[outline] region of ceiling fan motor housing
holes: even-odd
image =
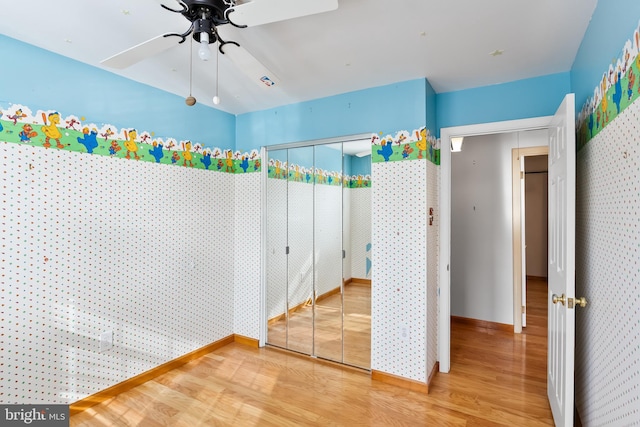
[[[213,26],[229,23],[225,16],[225,11],[229,6],[225,0],[182,0],[188,9],[181,13],[188,20],[194,23],[199,20],[209,20]]]
[[[193,33],[193,37],[197,42],[201,42],[201,32],[205,32],[209,34],[209,40],[211,44],[217,40],[213,31],[213,27],[210,20],[204,19],[198,19],[193,22],[194,26]]]

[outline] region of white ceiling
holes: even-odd
[[[237,41],[280,78],[280,85],[267,90],[248,80],[224,55],[220,56],[219,72],[220,110],[238,114],[418,78],[426,77],[438,93],[500,83],[565,71],[570,69],[596,4],[596,0],[341,0],[335,11],[239,30],[228,25],[219,28],[223,38]],[[185,32],[189,23],[183,16],[163,10],[156,0],[31,0],[25,4],[14,2],[0,12],[0,33],[100,68],[100,60],[166,32]],[[189,42],[125,69],[112,72],[185,97],[189,94]],[[200,102],[211,106],[215,88],[215,61],[201,62],[194,53],[193,85],[192,93]],[[489,53],[503,49],[503,55],[493,56]]]

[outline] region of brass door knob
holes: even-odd
[[[555,305],[556,304],[559,302],[563,305],[565,304],[566,299],[565,294],[562,294],[562,296],[559,296],[555,294],[553,294],[552,297],[552,301]]]
[[[581,306],[579,307],[583,308],[587,306],[587,301],[585,297],[580,297],[582,298],[576,298],[575,303],[576,306]]]

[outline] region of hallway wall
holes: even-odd
[[[451,154],[451,315],[513,325],[513,251],[512,222],[512,179],[511,150],[519,147],[547,146],[547,133],[546,129],[541,130],[466,137],[461,152]]]

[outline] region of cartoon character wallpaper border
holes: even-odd
[[[188,140],[177,141],[173,138],[155,138],[153,133],[145,131],[140,132],[134,128],[119,129],[109,124],[98,125],[91,123],[83,123],[83,119],[73,115],[65,116],[54,110],[38,110],[35,114],[25,105],[11,104],[6,108],[0,105],[0,141],[107,156],[139,161],[144,161],[231,173],[245,173],[261,171],[261,161],[257,149],[249,153],[214,147],[210,148]],[[640,96],[640,21],[631,39],[627,40],[617,61],[612,62],[594,90],[594,94],[586,101],[576,119],[577,139],[577,150],[581,149],[619,114]],[[395,136],[378,134],[372,134],[372,163],[395,161],[426,159],[437,165],[440,165],[440,141],[431,135],[426,126],[412,132],[400,131]],[[337,178],[335,171],[328,174],[314,171],[314,182],[325,183],[346,180]],[[302,178],[299,166],[297,172],[295,168],[287,174],[293,174],[292,180],[310,180],[311,176],[307,170]],[[365,181],[366,177],[350,177],[346,181],[354,181],[356,186]],[[269,170],[269,176],[273,177],[276,165],[273,171]]]
[[[371,135],[371,150],[372,162],[377,163],[393,161],[418,160],[423,159],[428,160],[436,165],[440,165],[440,141],[431,135],[426,126],[411,132],[404,130],[397,132],[395,137],[388,135],[381,138],[382,133]],[[364,188],[371,187],[371,175],[343,175],[342,172],[324,170],[312,167],[306,167],[296,164],[291,164],[275,159],[268,159],[268,178],[288,180],[288,181],[328,185],[341,185],[348,188]]]
[[[241,173],[256,172],[262,170],[258,150],[253,150],[249,153],[214,147],[210,148],[187,140],[179,142],[172,138],[155,138],[152,133],[145,131],[139,132],[134,128],[119,129],[109,124],[98,125],[91,123],[83,123],[83,119],[73,115],[64,117],[58,112],[54,110],[43,111],[39,109],[34,116],[27,106],[12,103],[8,108],[0,108],[0,141],[43,147],[47,149],[56,149],[100,155],[137,161],[143,161],[230,173]]]
[[[371,179],[370,175],[344,175],[340,172],[336,171],[330,171],[312,167],[306,167],[295,164],[288,164],[275,159],[269,159],[268,166],[268,178],[273,179],[280,179],[295,182],[299,182],[311,184],[337,186],[341,185],[346,188],[366,188],[371,187]]]
[[[598,85],[594,90],[594,94],[586,101],[576,119],[577,141],[577,151],[582,148],[617,116],[640,96],[640,22],[634,32],[632,39],[627,40],[622,50],[621,56],[610,64],[608,69],[603,75]]]
[[[440,140],[431,135],[425,126],[410,133],[406,130],[400,131],[394,137],[390,135],[382,137],[382,134],[375,134],[371,136],[372,152],[372,163],[382,162],[412,160],[427,159],[436,165],[440,165]]]

